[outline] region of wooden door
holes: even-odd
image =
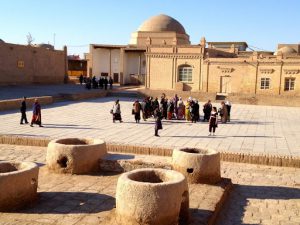
[[[223,93],[231,93],[231,77],[229,76],[221,76],[220,89],[221,89],[220,92]]]

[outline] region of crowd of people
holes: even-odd
[[[189,97],[185,103],[181,98],[176,95],[172,98],[168,99],[164,93],[160,99],[156,98],[148,97],[141,101],[137,100],[133,103],[132,114],[134,117],[136,123],[140,123],[141,118],[145,121],[151,117],[155,119],[155,136],[158,136],[158,130],[162,129],[162,119],[169,120],[184,120],[196,123],[201,121],[200,116],[200,106],[198,100]],[[203,122],[208,121],[209,123],[209,135],[214,134],[219,122],[219,116],[221,123],[226,123],[230,121],[231,102],[227,101],[222,101],[219,110],[217,107],[213,107],[211,102],[209,99],[203,106]],[[113,123],[116,120],[120,120],[122,123],[121,115],[120,104],[118,99],[115,103],[111,112],[113,115]]]
[[[141,117],[145,121],[149,118],[155,118],[155,136],[159,136],[158,131],[163,128],[162,125],[162,119],[169,120],[184,120],[189,121],[192,123],[196,123],[201,121],[200,112],[200,106],[198,100],[189,97],[186,102],[176,95],[172,98],[168,99],[164,93],[160,99],[156,98],[148,97],[141,102],[137,100],[133,103],[132,112],[136,123],[140,123]],[[203,117],[202,121],[204,122],[208,121],[209,127],[209,135],[214,135],[219,122],[219,116],[221,123],[226,123],[230,121],[231,103],[228,101],[222,101],[219,109],[213,105],[209,99],[203,106]],[[30,126],[36,124],[42,127],[41,116],[41,106],[36,98],[33,107],[33,114]],[[119,100],[116,100],[110,112],[113,117],[113,122],[117,121],[122,122],[121,112],[121,108]],[[20,124],[24,124],[23,121],[27,124],[29,123],[26,116],[26,97],[24,97],[20,107],[21,117]]]
[[[113,85],[113,81],[112,77],[106,78],[108,77],[100,77],[98,80],[94,75],[92,78],[86,77],[80,74],[79,81],[81,85],[85,84],[85,87],[88,89],[98,89],[98,88],[107,90],[109,84],[109,88],[112,89]]]

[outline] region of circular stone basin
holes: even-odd
[[[184,174],[187,179],[189,183],[200,183],[213,184],[219,182],[221,178],[220,171],[220,153],[214,150],[208,149],[186,148],[173,149],[172,159],[172,163],[173,169]]]
[[[23,207],[34,202],[37,198],[37,194],[38,178],[39,168],[36,163],[30,162],[10,162],[4,161],[0,163],[0,211],[12,211]]]
[[[55,172],[60,173],[83,174],[98,171],[99,167],[99,160],[107,153],[105,141],[98,139],[89,139],[69,138],[64,139],[60,139],[52,140],[48,145],[46,158],[48,169]]]
[[[122,174],[118,180],[116,194],[116,213],[118,224],[129,225],[171,225],[178,224],[178,221],[187,221],[189,217],[189,198],[188,185],[186,179],[182,174],[175,171],[162,169],[138,169]]]

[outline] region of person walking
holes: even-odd
[[[82,86],[83,83],[83,75],[81,74],[79,78],[79,81]]]
[[[38,99],[35,99],[35,101],[33,107],[33,114],[31,122],[31,125],[29,126],[33,127],[33,124],[36,124],[40,126],[38,127],[43,127],[41,121],[41,106],[38,101]]]
[[[104,81],[104,89],[107,90],[108,82],[107,78],[105,76]]]
[[[215,135],[215,131],[218,126],[218,122],[217,115],[218,117],[217,108],[215,107],[213,107],[212,110],[209,120],[209,135],[210,137],[213,131],[213,135]]]
[[[133,115],[134,113],[136,123],[140,123],[141,115],[140,116],[141,109],[141,105],[138,100],[136,100],[133,105]]]
[[[163,129],[162,124],[162,117],[163,117],[161,112],[157,107],[157,110],[156,108],[154,112],[155,120],[155,136],[159,137],[158,132],[158,130]]]
[[[228,116],[227,121],[230,122],[230,118],[231,106],[232,106],[230,101],[228,100],[226,100],[225,104],[227,108],[227,110]]]
[[[113,85],[113,81],[112,77],[109,77],[109,81],[110,89],[112,89]]]
[[[185,115],[186,121],[191,121],[191,110],[190,112],[192,102],[192,98],[190,97],[189,97],[186,103],[185,108]]]
[[[209,121],[212,109],[212,107],[211,100],[208,100],[207,103],[204,104],[203,109],[204,115],[203,122],[207,121],[205,120]]]
[[[119,99],[117,99],[114,104],[112,109],[111,112],[113,115],[113,122],[114,124],[116,120],[119,120],[121,124],[122,121],[123,123],[121,116],[121,111],[119,101]]]
[[[196,99],[193,101],[192,108],[192,113],[191,111],[192,119],[192,123],[197,123],[195,122],[199,121],[199,116],[200,118],[199,111],[199,105],[197,100]]]
[[[228,117],[228,115],[227,106],[226,106],[224,101],[221,102],[221,107],[219,111],[220,111],[221,121],[223,123],[227,123]]]
[[[24,95],[23,100],[21,104],[20,110],[21,114],[21,117],[20,124],[23,124],[23,119],[26,125],[27,123],[28,125],[28,122],[26,114],[26,108],[27,110],[26,102],[26,98]]]
[[[173,99],[174,107],[174,111],[175,119],[179,118],[178,117],[178,103],[179,99],[176,93]]]
[[[184,119],[185,115],[184,117],[185,113],[185,107],[184,102],[183,102],[181,97],[180,96],[178,103],[178,108],[177,106],[178,110],[177,119],[180,120]]]

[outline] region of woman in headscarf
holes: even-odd
[[[139,123],[141,118],[140,114],[141,110],[141,105],[138,100],[136,100],[133,105],[133,111],[135,118],[136,123]]]
[[[170,100],[168,100],[167,113],[167,118],[168,120],[172,120],[172,116],[174,112],[174,105],[172,101]]]
[[[115,122],[115,120],[120,120],[118,121],[123,122],[121,116],[121,111],[120,107],[119,100],[117,99],[114,104],[112,110],[111,109],[113,116],[113,122]]]
[[[178,112],[177,119],[182,120],[180,119],[184,119],[184,116],[185,112],[184,114],[185,108],[185,107],[181,97],[179,99],[177,109],[178,107]]]
[[[220,112],[221,120],[222,123],[227,123],[228,117],[228,115],[227,106],[226,106],[224,101],[222,101],[221,104]]]
[[[190,110],[192,99],[193,98],[189,97],[186,103],[185,108],[185,115],[186,121],[191,121],[191,115]]]
[[[31,122],[31,125],[30,125],[32,128],[34,123],[40,125],[38,126],[43,127],[41,123],[41,107],[38,101],[38,99],[35,99],[35,101],[33,107],[33,114]]]

